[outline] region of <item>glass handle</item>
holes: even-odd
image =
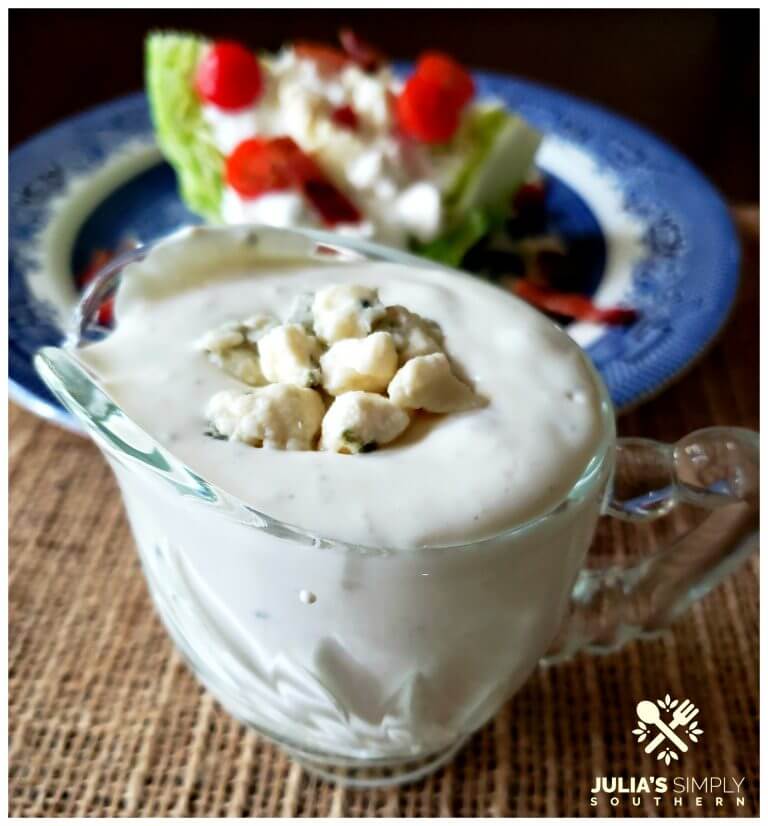
[[[672,446],[639,437],[618,440],[614,476],[602,513],[625,522],[646,523],[666,515],[683,502],[706,510],[705,519],[658,551],[632,564],[584,569],[578,576],[571,597],[570,613],[560,633],[543,660],[548,663],[566,659],[581,651],[606,654],[633,639],[653,635],[668,627],[684,611],[726,577],[759,545],[759,435],[744,429],[715,427],[693,432]]]

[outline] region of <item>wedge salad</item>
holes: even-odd
[[[259,223],[285,227],[316,227],[354,235],[404,249],[493,280],[562,322],[578,319],[611,325],[632,323],[637,315],[628,308],[598,308],[583,291],[563,241],[549,229],[545,206],[545,182],[533,163],[543,135],[500,102],[479,99],[471,73],[450,56],[435,50],[422,53],[407,76],[398,76],[383,55],[348,29],[340,31],[338,46],[302,41],[287,44],[276,54],[256,53],[240,43],[175,32],[154,32],[145,41],[146,87],[158,144],[176,173],[181,197],[189,209],[211,223]]]
[[[439,52],[424,52],[409,77],[399,80],[381,55],[349,31],[342,31],[340,48],[298,41],[273,54],[256,54],[232,40],[211,42],[197,36],[174,33],[151,33],[146,44],[147,88],[159,144],[178,175],[182,197],[190,209],[210,221],[228,223],[258,222],[282,226],[317,226],[413,250],[450,264],[459,264],[469,248],[504,219],[514,195],[531,175],[541,134],[501,104],[477,101],[472,75],[452,58]]]

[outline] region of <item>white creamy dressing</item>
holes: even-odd
[[[134,283],[129,294],[118,297],[118,329],[108,338],[79,352],[124,411],[197,473],[266,514],[317,535],[365,545],[405,548],[470,541],[495,534],[551,509],[570,491],[597,448],[601,434],[598,394],[583,355],[552,323],[517,299],[469,277],[440,270],[383,263],[260,262],[243,260],[206,263],[192,281],[154,292],[157,279]],[[316,451],[279,451],[206,437],[205,405],[214,393],[224,389],[246,387],[213,365],[193,345],[205,332],[223,322],[262,312],[283,318],[294,296],[329,284],[346,282],[376,287],[384,304],[401,304],[441,325],[449,355],[478,392],[490,401],[484,408],[437,417],[421,416],[399,440],[370,454],[353,456]]]
[[[611,467],[608,452],[555,510],[612,429],[582,353],[548,321],[518,300],[467,276],[432,269],[380,263],[309,260],[295,235],[275,230],[195,229],[176,236],[125,272],[116,304],[118,328],[108,339],[78,351],[127,414],[197,473],[265,513],[321,535],[357,543],[412,548],[427,543],[466,542],[495,533],[546,511],[549,515],[526,528],[461,548],[423,547],[414,552],[374,553],[302,540],[238,507],[232,510],[183,491],[125,450],[104,446],[119,483],[153,597],[169,631],[201,679],[232,714],[279,741],[347,757],[397,760],[451,747],[488,720],[529,675],[559,629],[599,513]],[[237,384],[193,346],[202,334],[223,321],[258,312],[284,313],[296,292],[346,280],[377,287],[385,303],[399,303],[440,323],[450,355],[489,402],[486,407],[423,420],[390,445],[366,454],[271,450],[207,438],[203,407],[212,393]],[[125,435],[135,454],[152,450],[135,435]],[[286,247],[299,258],[286,261]]]
[[[202,114],[211,128],[214,144],[227,157],[241,141],[254,137],[291,136],[303,150],[314,155],[333,180],[347,192],[366,218],[360,224],[333,227],[339,232],[373,238],[393,246],[406,247],[410,236],[426,242],[438,236],[444,221],[440,192],[451,180],[462,160],[460,151],[455,158],[445,150],[437,155],[412,141],[403,141],[395,135],[388,97],[399,89],[399,84],[387,67],[368,74],[353,64],[328,77],[319,72],[313,60],[297,58],[292,49],[286,49],[275,58],[260,61],[265,91],[253,105],[233,112],[207,103]],[[280,227],[321,226],[320,221],[298,193],[282,192],[268,193],[256,198],[244,198],[227,185],[222,198],[222,218],[227,224],[264,223]],[[331,116],[335,107],[352,106],[361,123],[355,131],[335,124]]]

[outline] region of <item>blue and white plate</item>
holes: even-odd
[[[638,320],[627,328],[575,323],[568,330],[587,351],[602,374],[618,409],[624,410],[653,395],[681,373],[704,349],[725,322],[736,292],[739,267],[739,246],[725,205],[709,183],[682,156],[644,130],[603,109],[545,87],[507,77],[479,72],[476,77],[480,95],[500,99],[546,133],[537,161],[549,181],[547,209],[549,226],[574,248],[588,250],[588,291],[599,305],[621,304],[638,310]],[[78,295],[73,273],[82,272],[95,249],[114,249],[127,239],[148,242],[196,219],[180,202],[173,173],[154,146],[146,98],[137,93],[80,114],[38,135],[10,154],[9,379],[11,397],[40,415],[68,427],[78,427],[42,384],[32,366],[32,355],[41,345],[58,343]]]

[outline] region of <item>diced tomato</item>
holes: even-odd
[[[339,39],[344,51],[354,63],[367,72],[372,72],[379,68],[386,60],[385,55],[380,51],[362,39],[352,30],[348,28],[342,28],[339,33]]]
[[[263,85],[260,67],[254,54],[238,43],[229,41],[217,41],[212,45],[199,64],[196,75],[196,90],[203,100],[224,109],[235,110],[251,105],[261,96]]]
[[[353,107],[349,105],[344,105],[334,109],[331,115],[332,121],[337,125],[353,131],[357,130],[359,126],[359,119],[357,114]]]
[[[339,49],[325,44],[308,41],[294,41],[293,46],[294,52],[298,58],[314,61],[319,71],[323,74],[332,74],[340,71],[351,63],[350,57]]]
[[[426,143],[434,144],[445,143],[452,137],[458,127],[460,111],[451,98],[440,85],[414,74],[409,78],[397,99],[395,105],[398,123],[402,132],[407,136]]]
[[[271,191],[290,189],[295,183],[295,172],[292,166],[292,158],[280,148],[279,139],[252,138],[241,142],[226,160],[225,175],[228,184],[245,198],[254,198]]]
[[[513,289],[516,294],[534,306],[549,313],[579,320],[615,326],[632,324],[637,318],[637,312],[629,308],[599,308],[586,296],[576,293],[565,293],[537,285],[527,279],[523,278],[515,281]]]
[[[475,89],[474,82],[469,72],[449,55],[435,51],[429,51],[420,56],[415,71],[417,75],[440,86],[444,93],[447,100],[451,101],[460,108],[467,104],[474,95]]]

